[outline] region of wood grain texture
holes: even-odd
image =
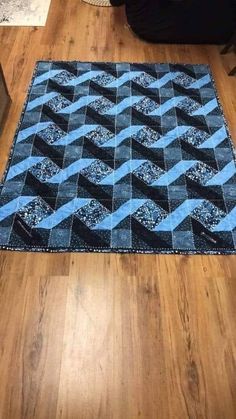
[[[7,419],[227,419],[236,419],[236,256],[186,256],[87,254],[39,254],[0,252],[0,419]],[[0,28],[0,57],[13,101],[8,120],[0,140],[0,171],[4,169],[14,133],[17,124],[36,60],[44,59],[67,60],[210,63],[232,134],[236,140],[236,78],[227,78],[227,73],[234,64],[233,53],[220,58],[219,48],[214,46],[158,45],[147,44],[134,37],[126,25],[123,9],[98,8],[87,5],[77,0],[52,0],[47,26],[43,28]]]

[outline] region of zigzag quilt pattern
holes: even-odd
[[[2,249],[45,251],[97,251],[165,253],[234,253],[236,249],[236,168],[233,148],[217,97],[209,67],[203,65],[104,63],[59,62],[38,62],[28,98],[15,139],[13,149],[0,191],[0,243]]]

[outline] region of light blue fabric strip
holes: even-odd
[[[28,103],[27,107],[27,111],[30,111],[37,107],[46,103],[52,99],[58,96],[58,93],[54,92],[51,92],[37,98]]]
[[[76,78],[72,79],[67,83],[65,84],[68,86],[76,86],[94,78],[100,75],[105,74],[107,74],[102,71],[96,71],[92,70],[92,71],[87,72]]]
[[[188,87],[186,88],[191,89],[199,89],[210,82],[211,81],[210,76],[208,73],[207,75],[202,77],[201,79],[197,80],[194,82]]]
[[[200,199],[190,199],[192,200],[187,200],[184,202],[171,213],[162,221],[155,227],[154,231],[172,231],[184,221],[186,217],[190,215],[192,211],[200,205],[204,200]]]
[[[174,79],[182,73],[178,72],[168,72],[168,73],[159,79],[160,80],[155,81],[148,86],[150,88],[154,88],[158,89],[162,87],[170,81]]]
[[[222,232],[231,231],[235,229],[236,225],[236,207],[234,207],[229,214],[227,214],[225,218],[220,221],[218,225],[216,225],[212,231],[215,232]]]
[[[164,136],[163,136],[158,140],[154,143],[149,146],[151,148],[156,148],[158,149],[165,148],[173,142],[180,136],[187,132],[191,127],[187,126],[179,126],[170,131]]]
[[[96,160],[94,159],[82,159],[78,160],[73,163],[66,168],[62,170],[51,178],[52,179],[49,179],[48,183],[55,183],[55,184],[64,182],[66,180],[73,175],[80,172],[82,170],[87,167]]]
[[[27,128],[20,131],[17,137],[17,143],[18,143],[26,139],[32,135],[36,134],[41,131],[49,127],[52,123],[50,122],[41,122],[43,123],[38,123],[33,125],[33,126]]]
[[[92,229],[96,230],[111,230],[114,228],[122,221],[128,216],[132,214],[140,207],[146,202],[146,200],[140,199],[133,199],[128,201],[122,205],[115,211],[111,214],[104,218],[104,220],[98,224]]]
[[[45,81],[50,79],[63,72],[63,70],[52,70],[47,72],[35,78],[33,85],[35,86],[36,85],[43,83]]]
[[[131,173],[146,161],[147,160],[129,160],[121,165],[121,166],[110,174],[99,183],[101,185],[113,185],[115,184],[124,177],[128,174]]]
[[[83,107],[87,106],[91,103],[98,99],[102,98],[102,96],[84,96],[79,99],[79,100],[64,108],[57,112],[57,113],[62,114],[70,114],[74,112],[75,112]]]
[[[227,138],[227,135],[225,127],[224,126],[217,131],[203,143],[197,148],[201,149],[208,148],[214,149],[215,148],[222,142]]]
[[[210,101],[205,105],[198,109],[192,113],[190,114],[193,116],[201,116],[201,115],[205,116],[211,112],[216,108],[218,107],[217,100],[215,99],[213,99]]]
[[[34,157],[30,156],[24,160],[12,166],[11,166],[6,179],[7,181],[12,179],[22,173],[26,171],[36,164],[40,162],[46,158],[44,157]]]
[[[135,71],[133,72],[127,72],[125,73],[117,79],[111,82],[106,85],[106,88],[118,88],[127,82],[130,81],[139,76],[144,73],[140,71],[135,72]]]
[[[206,186],[213,186],[222,185],[226,183],[232,176],[236,174],[236,169],[234,161],[232,161],[225,166],[225,167],[209,180],[208,181],[206,184]]]
[[[5,219],[9,216],[15,213],[30,202],[34,200],[37,197],[27,196],[23,196],[21,197],[16,198],[1,207],[0,208],[0,221],[1,221]]]
[[[171,109],[176,106],[183,100],[186,98],[183,96],[177,96],[179,97],[175,97],[168,100],[163,104],[159,106],[159,107],[148,114],[148,116],[161,116],[163,115]]]
[[[130,138],[134,135],[138,133],[144,126],[134,125],[124,129],[118,134],[114,137],[109,140],[108,142],[104,143],[101,147],[105,148],[106,147],[111,147],[113,148],[119,146],[122,142],[128,138]]]
[[[64,137],[53,143],[54,146],[65,146],[70,144],[96,129],[99,126],[97,125],[84,125],[79,128],[70,132]]]
[[[51,229],[53,228],[59,224],[64,220],[84,206],[91,202],[91,199],[75,198],[73,200],[60,207],[60,208],[48,217],[39,222],[36,227],[39,228],[47,229]]]
[[[197,162],[198,161],[195,160],[191,161],[182,161],[178,163],[167,172],[154,182],[153,182],[152,186],[167,186],[174,182],[177,179],[189,169],[194,166]]]

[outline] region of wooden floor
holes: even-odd
[[[195,419],[236,419],[236,257],[167,256],[94,254],[25,254],[1,252],[0,260],[0,419],[143,419]],[[70,60],[128,61],[210,63],[233,137],[236,141],[236,78],[228,78],[226,73],[234,64],[234,56],[219,57],[219,47],[201,46],[149,45],[135,38],[126,26],[123,9],[98,8],[86,5],[77,0],[52,0],[47,26],[43,28],[0,28],[0,57],[13,100],[13,105],[3,134],[0,139],[1,172],[5,166],[9,149],[31,77],[35,61],[41,59]]]

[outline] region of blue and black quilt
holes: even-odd
[[[209,67],[205,65],[52,62],[38,62],[0,191],[0,241],[2,249],[45,251],[99,251],[161,253],[234,253],[236,249],[236,171],[234,153],[226,124],[217,97]]]

